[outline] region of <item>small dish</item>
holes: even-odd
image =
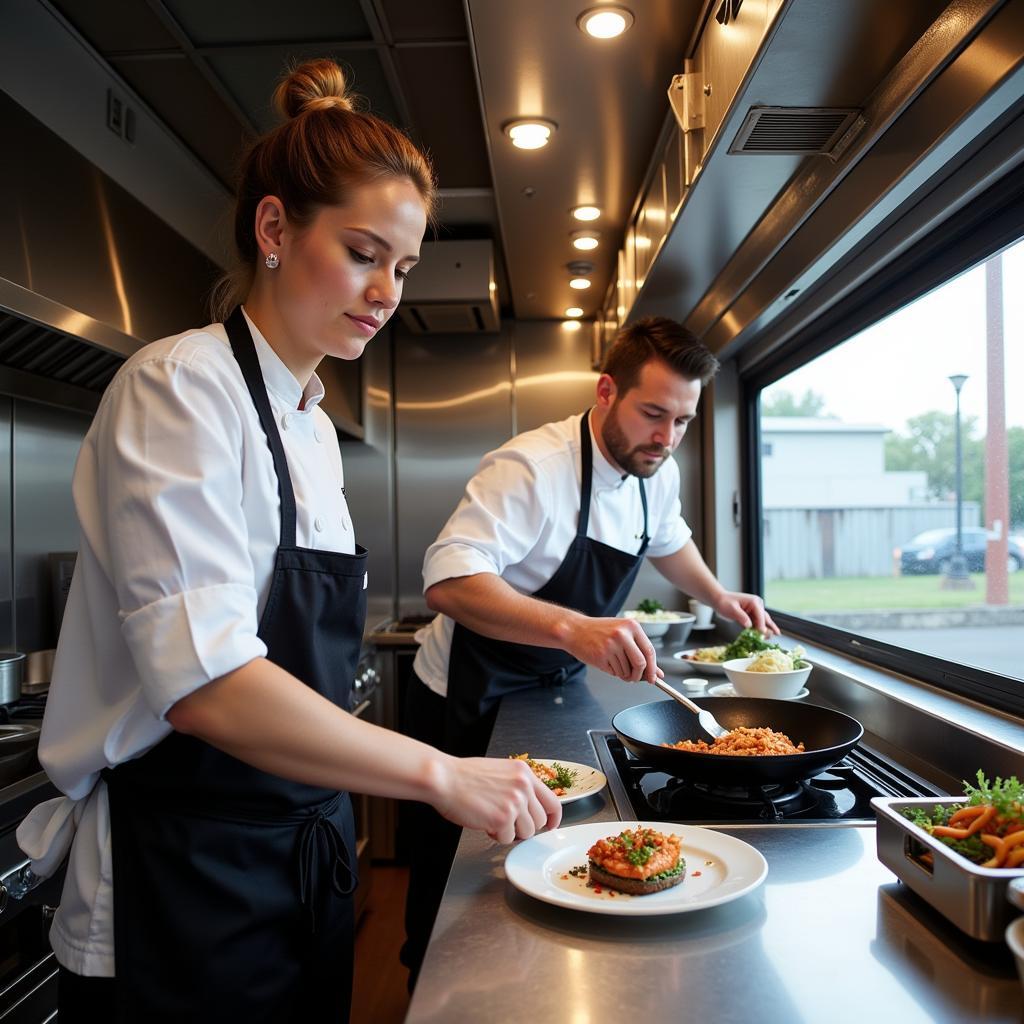
[[[725,675],[725,671],[721,663],[713,662],[695,661],[691,659],[699,648],[675,652],[672,656],[675,661],[693,670],[702,674]]]
[[[1022,985],[1024,985],[1024,916],[1020,916],[1007,926],[1005,934],[1006,941],[1014,955],[1017,969]]]
[[[692,624],[695,620],[695,616],[687,612],[667,610],[655,614],[662,616],[673,616],[669,618],[662,618],[649,620],[643,617],[650,614],[635,609],[622,611],[622,616],[637,621],[647,636],[651,639],[662,638],[672,626],[683,624]]]
[[[601,791],[607,783],[607,778],[603,773],[589,765],[558,759],[530,758],[535,762],[552,768],[556,763],[569,770],[578,773],[575,780],[567,793],[559,797],[560,802],[564,804],[576,801]]]
[[[695,624],[691,627],[691,631],[702,632],[708,632],[713,631],[716,627],[715,622],[707,625],[699,625]]]
[[[738,693],[731,682],[717,684],[708,688],[706,695],[717,697],[738,697],[743,695]],[[791,697],[783,699],[801,700],[809,696],[809,689],[805,687]]]

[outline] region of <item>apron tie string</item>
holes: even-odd
[[[316,933],[316,908],[323,867],[329,868],[332,891],[339,897],[352,896],[358,884],[358,875],[351,862],[348,849],[343,837],[332,819],[321,809],[305,823],[301,831],[298,854],[299,887],[302,902],[310,914],[312,931]]]

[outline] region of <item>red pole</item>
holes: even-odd
[[[1009,499],[1008,458],[1005,411],[1003,304],[1002,261],[999,253],[985,264],[986,290],[987,387],[987,426],[985,448],[985,522],[991,538],[986,547],[985,569],[986,575],[986,602],[992,605],[1006,605],[1009,599],[1007,563],[1008,557]]]

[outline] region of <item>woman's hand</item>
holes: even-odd
[[[558,799],[534,774],[524,761],[512,759],[484,758],[449,758],[438,766],[431,786],[438,795],[429,801],[443,817],[461,826],[482,831],[502,843],[510,843],[515,839],[529,838],[542,829],[557,827],[561,819],[561,805]]]

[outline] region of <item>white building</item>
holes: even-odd
[[[884,440],[889,428],[875,424],[858,424],[813,417],[765,417],[761,419],[762,454],[763,508],[850,508],[903,506],[926,501],[927,477],[924,471],[885,471]]]

